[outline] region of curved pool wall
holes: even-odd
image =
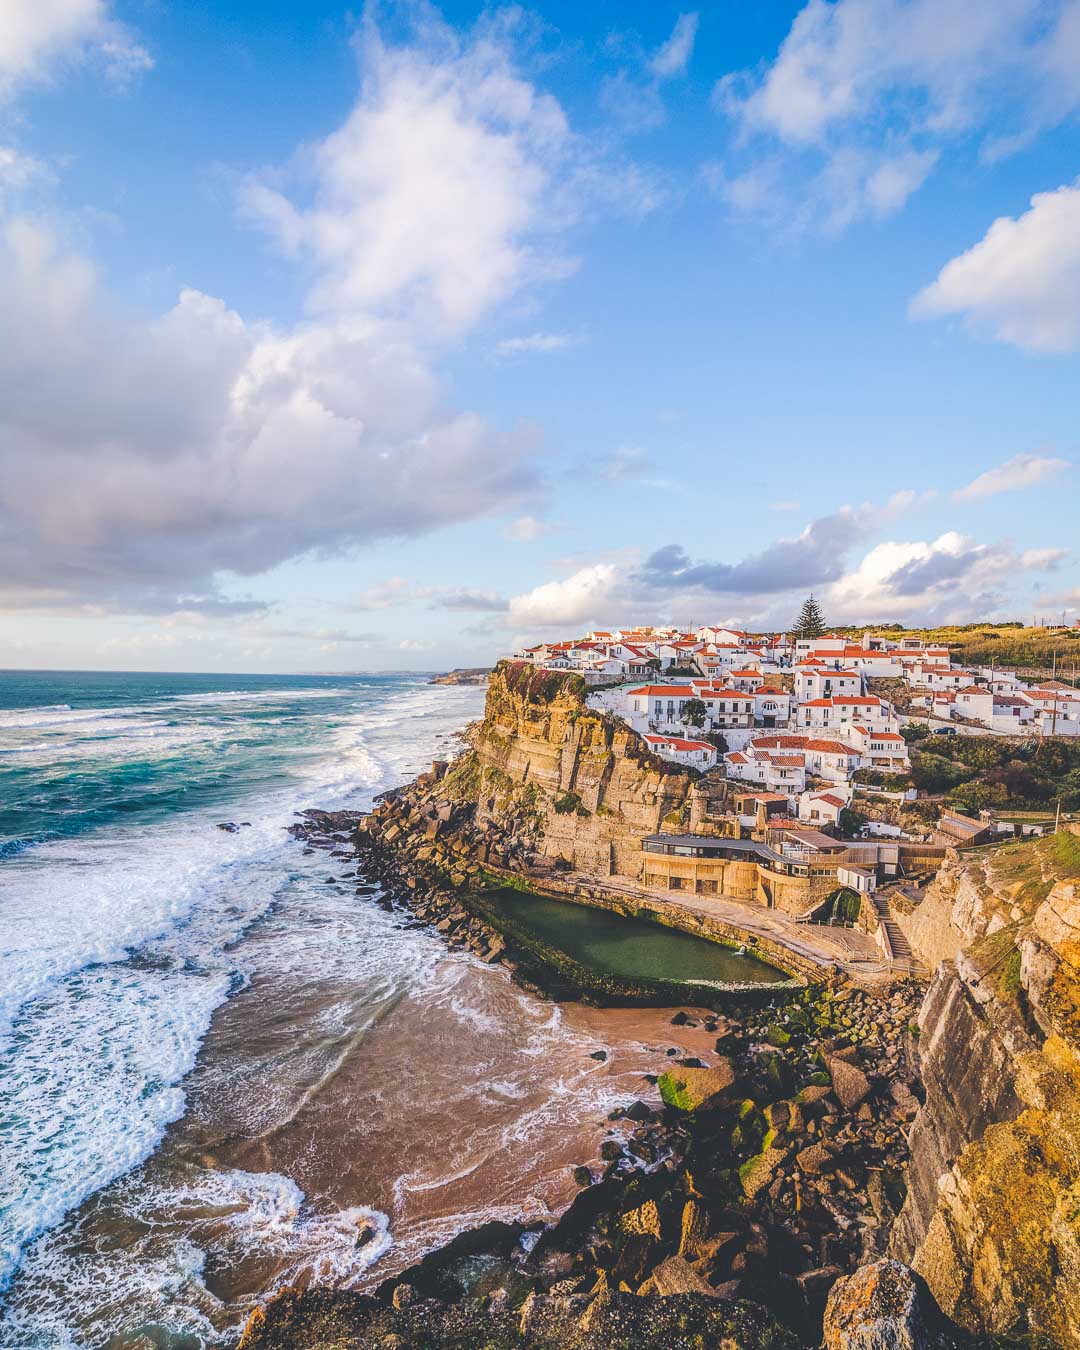
[[[579,993],[600,1002],[629,1002],[666,1006],[692,1001],[707,1006],[783,1000],[802,987],[803,982],[778,964],[745,952],[738,940],[727,942],[705,933],[689,933],[653,908],[623,908],[572,895],[554,895],[523,887],[492,884],[474,893],[469,900],[514,945],[532,974],[552,973]],[[536,971],[536,960],[546,971]]]

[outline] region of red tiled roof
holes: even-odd
[[[669,685],[650,685],[629,691],[629,696],[688,698],[696,697],[696,691],[689,686]]]
[[[647,734],[643,738],[652,744],[671,747],[679,751],[710,750],[715,748],[706,742],[673,737],[666,737],[658,735]]]

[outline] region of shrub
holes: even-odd
[[[580,795],[572,791],[568,791],[554,801],[554,809],[557,814],[585,813]]]

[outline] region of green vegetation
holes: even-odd
[[[833,920],[843,923],[854,923],[858,918],[862,902],[860,895],[849,887],[840,887],[828,896],[820,912],[820,917],[824,920]]]
[[[811,593],[804,603],[790,635],[795,639],[811,639],[825,634],[826,626],[823,614],[813,595]]]
[[[684,704],[682,715],[684,721],[698,728],[703,727],[707,714],[706,704],[700,698],[692,698]]]
[[[1021,987],[1021,969],[1022,959],[1020,950],[1014,950],[1007,959],[1003,967],[1002,985],[1005,992],[1014,996],[1018,994]]]
[[[838,818],[838,825],[842,832],[848,835],[855,835],[861,830],[867,819],[861,812],[846,806],[840,812]]]
[[[1056,882],[1080,877],[1080,837],[1065,832],[1038,839],[999,846],[988,853],[986,865],[989,876],[996,890],[1009,894],[1012,903],[1029,912],[1045,899]]]
[[[476,801],[481,786],[482,772],[479,758],[475,752],[471,751],[462,756],[451,765],[441,784],[441,795],[451,801]]]
[[[568,791],[556,799],[554,805],[554,811],[558,814],[567,814],[576,813],[580,816],[589,816],[589,812],[584,806],[580,795],[573,791]]]
[[[1059,798],[1064,811],[1080,809],[1080,741],[1054,740],[932,735],[921,740],[911,749],[911,780],[921,792],[947,795],[949,802],[964,811],[975,812],[987,808],[1036,809],[1055,806]]]

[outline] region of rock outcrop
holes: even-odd
[[[959,1346],[968,1344],[968,1338],[957,1334],[942,1314],[925,1282],[908,1268],[895,1260],[883,1259],[837,1281],[831,1289],[825,1312],[823,1350],[958,1350]]]
[[[471,752],[456,764],[445,785],[450,795],[460,785],[476,803],[476,824],[509,842],[518,841],[550,861],[559,860],[582,872],[601,877],[617,873],[636,877],[640,871],[640,836],[660,829],[662,821],[688,817],[692,775],[650,754],[641,738],[618,720],[586,706],[584,685],[579,677],[504,662],[491,674],[483,722],[475,729]]]
[[[1080,884],[1050,881],[1051,890],[1032,912],[1011,924],[985,925],[983,936],[939,967],[919,1015],[922,1078],[927,1098],[912,1127],[908,1197],[893,1234],[892,1251],[922,1274],[945,1313],[972,1331],[1030,1336],[1055,1347],[1080,1345]],[[962,884],[956,891],[958,906],[980,923],[979,912]],[[981,913],[1000,914],[1000,891],[987,891]],[[1068,858],[1073,836],[1059,836],[1069,843],[1054,846]]]

